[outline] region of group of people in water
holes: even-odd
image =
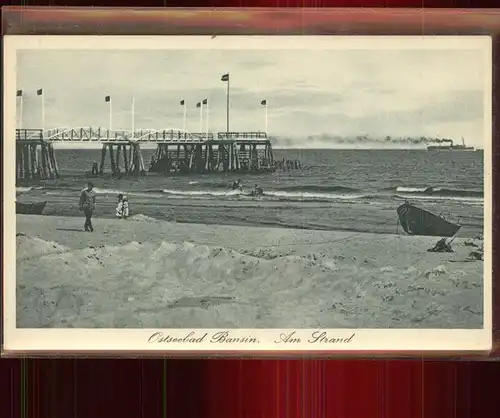
[[[275,161],[275,168],[278,169],[285,171],[296,170],[301,169],[301,164],[299,160],[287,160],[284,158],[280,160]]]
[[[263,189],[256,184],[250,193],[251,196],[262,196],[263,194]],[[235,190],[243,191],[243,186],[240,179],[238,179],[234,182],[233,183],[232,188],[233,192]]]

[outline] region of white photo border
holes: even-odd
[[[289,352],[320,353],[361,352],[489,352],[492,346],[492,52],[492,40],[490,36],[237,36],[220,36],[214,37],[202,35],[184,36],[80,36],[64,35],[46,36],[24,35],[6,35],[4,39],[4,102],[3,180],[4,184],[3,209],[3,349],[5,353],[24,352],[122,352],[167,353],[198,352],[202,353],[245,352],[271,352],[285,354]],[[444,49],[459,49],[476,48],[483,51],[487,72],[484,78],[484,244],[483,329],[454,329],[296,329],[292,330],[258,329],[203,330],[199,329],[30,329],[16,328],[16,250],[14,245],[16,236],[15,189],[16,65],[17,50],[50,49],[90,49],[129,50],[180,49],[184,50],[207,48],[236,49],[350,49],[366,49],[368,44],[370,48],[388,49],[415,48]],[[349,340],[348,343],[322,344],[308,342],[314,332],[325,332],[329,336]],[[302,342],[294,344],[276,343],[282,334],[293,333]],[[248,342],[211,341],[226,330],[228,337]],[[172,343],[163,342],[159,335],[177,337],[180,342]],[[201,338],[200,342],[188,342],[191,338]]]

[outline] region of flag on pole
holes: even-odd
[[[206,133],[208,137],[209,121],[209,113],[208,98],[204,98],[202,102],[203,105],[206,105],[205,109],[206,115]]]
[[[220,81],[227,82],[227,86],[226,105],[226,128],[228,134],[229,132],[229,101],[230,103],[229,96],[230,83],[229,80],[229,73],[225,73],[227,74],[223,74]]]
[[[202,107],[201,106],[201,102],[198,102],[196,106],[198,108]]]
[[[111,101],[111,97],[108,95],[109,96],[105,96],[105,102],[110,102]]]
[[[20,89],[16,91],[16,100],[18,96],[20,98],[19,103],[19,128],[22,128],[23,120],[23,91],[24,90]]]
[[[186,131],[186,124],[187,110],[187,106],[185,104],[185,100],[183,99],[180,101],[180,105],[183,106],[183,111],[184,109],[183,116],[183,131]]]
[[[45,130],[45,106],[43,93],[43,89],[38,89],[37,92],[37,96],[41,96],[41,122],[42,132],[46,131]]]
[[[262,100],[261,103],[261,105],[266,106],[267,104],[267,100]]]

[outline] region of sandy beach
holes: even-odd
[[[83,219],[73,217],[17,215],[17,327],[132,328],[482,328],[483,262],[466,260],[474,248],[465,244],[466,238],[458,238],[452,243],[454,253],[432,253],[427,251],[439,238],[398,235],[253,227],[171,223],[137,215],[127,220],[94,219],[94,233],[83,232]]]

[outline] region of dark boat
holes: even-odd
[[[16,214],[20,214],[41,215],[47,203],[47,201],[43,201],[45,202],[28,203],[24,203],[16,202]]]
[[[415,206],[407,202],[397,208],[397,212],[400,223],[405,232],[411,235],[437,236],[444,237],[452,237],[457,233],[461,226],[447,220],[442,217]]]

